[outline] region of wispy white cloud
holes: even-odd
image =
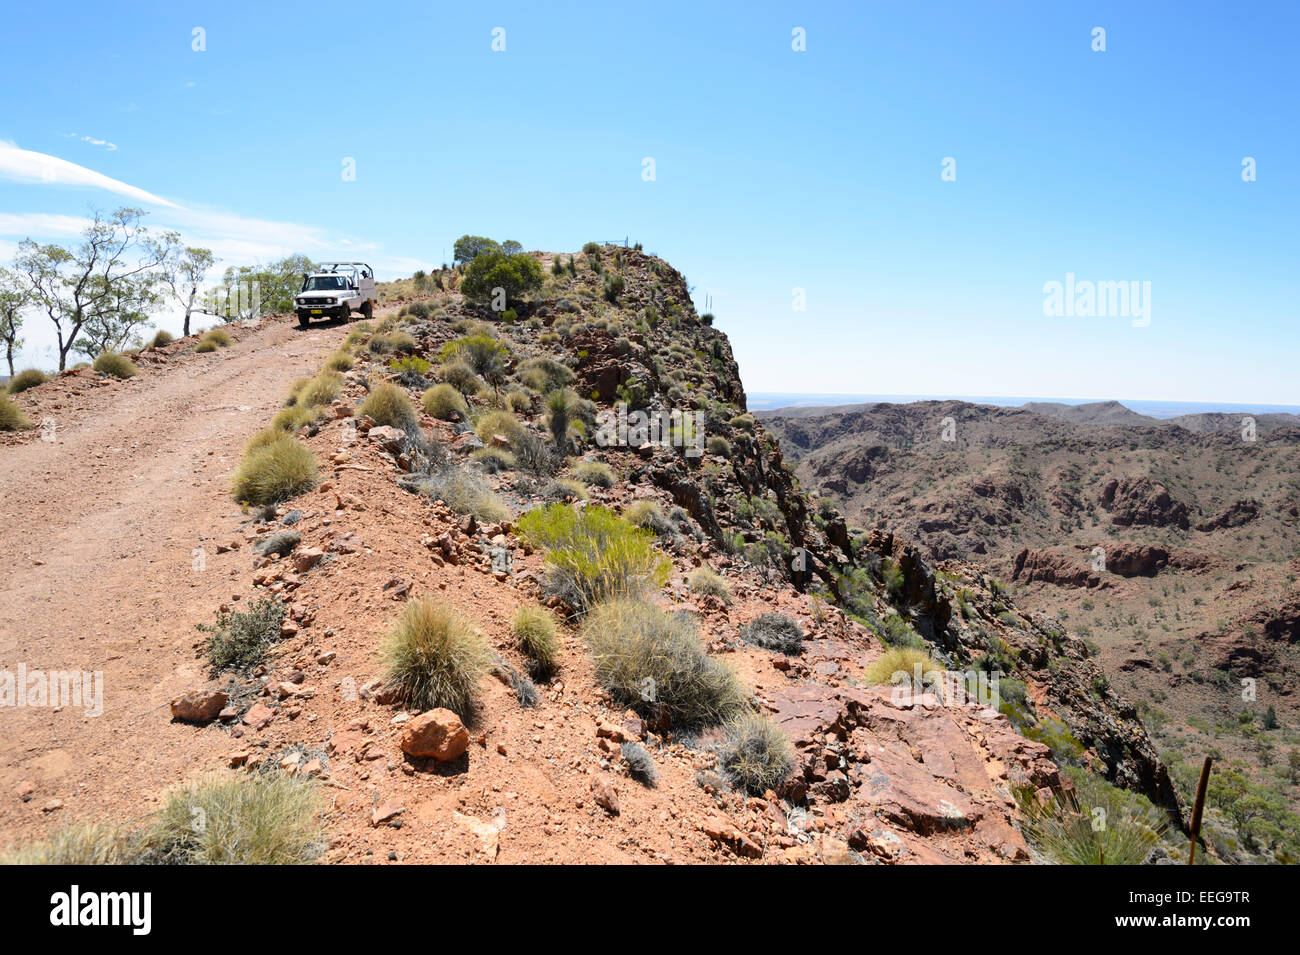
[[[368,259],[380,275],[409,274],[430,264],[406,257],[386,255],[377,243],[359,241],[309,225],[244,216],[193,204],[183,205],[70,162],[45,154],[21,149],[14,144],[0,140],[0,179],[46,185],[70,185],[101,189],[138,200],[146,206],[155,206],[149,225],[157,229],[175,229],[187,244],[210,248],[223,264],[265,262],[297,252],[321,259],[337,256]],[[41,213],[0,213],[0,236],[62,238],[79,235],[91,220],[83,217]]]
[[[12,142],[0,141],[0,178],[26,183],[90,187],[104,190],[150,204],[170,208],[177,208],[175,203],[144,190],[96,172],[80,165],[43,153],[22,149]]]
[[[96,146],[106,147],[106,151],[116,151],[119,147],[115,144],[106,140],[84,135],[79,136],[75,133],[64,134],[69,138],[76,138],[83,142]]]

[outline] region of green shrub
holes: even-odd
[[[25,430],[34,427],[32,422],[18,405],[7,397],[0,396],[0,431],[10,431]]]
[[[114,352],[103,352],[94,360],[93,367],[95,371],[108,376],[120,379],[128,379],[138,374],[138,367],[125,356]]]
[[[209,353],[217,351],[220,347],[217,342],[203,337],[195,346],[194,349],[195,353]]]
[[[943,666],[928,655],[925,651],[908,647],[888,649],[867,667],[864,673],[864,679],[868,684],[885,685],[894,683],[896,676],[905,676],[907,683],[920,690],[915,681],[916,666],[921,666],[922,683],[935,679],[929,675],[945,673]]]
[[[321,802],[318,785],[313,781],[275,772],[249,776],[209,776],[173,790],[144,840],[146,851],[142,861],[175,864],[285,865],[313,863],[328,845],[319,821]]]
[[[513,617],[513,631],[519,647],[532,661],[536,675],[547,675],[554,671],[558,656],[559,644],[555,618],[549,611],[539,605],[521,605]]]
[[[418,415],[412,402],[404,390],[388,382],[381,382],[373,387],[365,399],[361,402],[356,411],[358,417],[368,415],[380,425],[393,427],[408,431],[418,428]]]
[[[1062,772],[1074,782],[1073,790],[1055,794],[1048,803],[1041,803],[1031,788],[1023,788],[1016,793],[1022,815],[1021,829],[1030,845],[1058,863],[1077,865],[1140,865],[1168,827],[1166,816],[1142,796],[1122,790],[1089,773],[1067,768]]]
[[[231,336],[225,331],[219,328],[215,328],[208,331],[202,336],[201,341],[213,342],[218,347],[228,347],[232,342]]]
[[[449,383],[440,383],[426,390],[421,398],[425,411],[433,417],[445,420],[452,420],[457,417],[464,419],[469,418],[469,408],[462,394]]]
[[[519,524],[520,533],[535,547],[544,548],[551,571],[548,586],[578,612],[585,611],[598,602],[617,597],[637,595],[664,586],[671,571],[671,563],[651,545],[652,535],[632,525],[605,508],[594,506],[577,511],[565,504],[553,503],[525,514]]]
[[[595,460],[580,460],[573,468],[576,479],[587,485],[606,489],[612,488],[616,482],[616,476],[612,468],[606,463]]]
[[[1049,747],[1053,760],[1062,766],[1076,762],[1086,749],[1073,735],[1064,723],[1049,717],[1042,717],[1033,725],[1022,727],[1021,732],[1026,738],[1039,742]]]
[[[509,350],[506,345],[487,334],[476,334],[447,342],[438,352],[439,359],[444,365],[460,363],[466,365],[474,372],[480,375],[490,372],[504,363],[509,358]]]
[[[725,740],[719,749],[718,764],[722,775],[735,787],[760,796],[768,790],[777,790],[794,769],[795,763],[792,747],[784,732],[769,719],[746,710],[727,721],[725,728]]]
[[[487,672],[490,660],[487,646],[474,627],[447,604],[426,599],[408,601],[382,648],[386,667],[385,682],[403,704],[420,709],[446,708],[468,720],[478,698],[480,678]]]
[[[461,284],[461,290],[466,296],[476,299],[486,299],[494,295],[497,288],[503,289],[508,302],[514,302],[530,291],[541,286],[543,279],[542,269],[537,260],[529,255],[521,253],[512,255],[497,252],[478,255],[469,265]]]
[[[150,341],[148,347],[153,348],[159,348],[172,343],[176,339],[171,334],[164,330],[159,329]]]
[[[310,449],[289,434],[248,450],[235,473],[232,490],[236,500],[255,505],[273,504],[304,493],[317,485],[319,478],[316,458]]]
[[[593,654],[596,678],[620,705],[630,707],[648,717],[666,716],[674,726],[685,729],[715,725],[736,714],[745,704],[746,694],[730,668],[704,651],[694,625],[686,615],[670,615],[638,599],[616,599],[596,605],[588,614],[582,632]]]
[[[515,414],[529,414],[532,410],[532,398],[524,389],[512,388],[505,396],[505,408]]]
[[[7,390],[9,394],[16,394],[45,383],[50,378],[38,369],[24,369],[13,376],[7,384]]]
[[[253,602],[245,612],[219,611],[215,625],[199,624],[197,629],[208,634],[207,655],[212,667],[218,671],[233,670],[246,671],[258,665],[269,648],[280,639],[285,607],[277,600],[262,598]]]
[[[545,406],[548,417],[548,426],[557,448],[562,449],[567,445],[569,432],[577,407],[576,396],[565,388],[550,392],[546,397]]]

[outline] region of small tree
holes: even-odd
[[[102,331],[120,320],[114,314],[123,304],[145,300],[140,290],[154,278],[149,274],[159,265],[164,243],[149,243],[142,210],[123,207],[106,218],[97,212],[83,232],[82,244],[70,250],[55,244],[38,244],[27,238],[19,245],[15,264],[25,275],[36,302],[55,325],[59,352],[59,370],[66,369],[67,357],[88,323]]]
[[[5,345],[9,376],[15,375],[14,356],[23,343],[19,336],[23,324],[22,311],[34,303],[30,287],[19,275],[7,269],[0,268],[0,337]]]
[[[473,261],[481,255],[492,253],[500,253],[502,249],[501,245],[490,238],[479,236],[464,235],[455,241],[453,248],[454,262],[458,264],[467,264]]]
[[[136,331],[149,323],[149,312],[160,304],[161,296],[157,290],[157,275],[148,274],[116,283],[110,306],[87,319],[81,335],[74,344],[74,350],[91,360],[106,352],[119,352],[140,346],[142,341]]]
[[[228,317],[238,320],[253,318],[266,314],[291,312],[294,307],[294,299],[302,284],[302,276],[314,270],[315,264],[306,255],[294,254],[264,266],[244,266],[227,268],[222,279],[227,291],[227,300],[236,309],[232,315],[227,307]],[[251,291],[255,286],[258,292],[255,296]],[[237,290],[239,294],[232,294],[232,290]]]
[[[498,252],[484,254],[475,258],[468,268],[460,290],[470,298],[481,299],[495,298],[499,288],[507,301],[514,301],[528,292],[541,286],[543,277],[540,264],[531,255],[519,254],[508,256]]]
[[[199,289],[207,273],[215,263],[214,254],[208,249],[192,247],[181,247],[177,233],[167,233],[163,241],[167,243],[166,251],[159,268],[160,279],[170,295],[184,311],[183,336],[189,336],[191,332],[191,316],[196,310],[202,314],[205,310],[199,296]]]
[[[519,254],[523,251],[520,243],[514,240],[506,240],[501,245],[501,252],[506,255],[511,256]]]

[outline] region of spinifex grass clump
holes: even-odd
[[[793,750],[783,731],[770,720],[752,712],[745,712],[729,720],[725,727],[726,739],[719,751],[719,768],[731,784],[759,796],[769,789],[776,789],[794,769]]]
[[[789,655],[801,653],[804,631],[794,619],[787,615],[768,611],[740,628],[740,636],[748,643],[762,648]]]
[[[602,600],[641,594],[661,587],[668,581],[672,564],[651,545],[652,534],[635,527],[604,507],[594,506],[578,511],[562,503],[555,503],[529,512],[520,520],[520,532],[533,546],[545,549],[547,562],[551,568],[547,587],[581,613]]]
[[[520,649],[531,659],[534,672],[539,678],[544,678],[554,671],[557,661],[559,646],[555,617],[548,611],[539,605],[524,605],[519,607],[513,619],[513,630]]]
[[[44,373],[37,369],[26,369],[19,372],[11,378],[7,385],[8,394],[16,394],[44,383],[50,379]]]
[[[96,372],[120,379],[128,379],[138,374],[138,367],[125,356],[117,353],[109,352],[103,352],[95,359],[93,367]]]
[[[893,648],[886,651],[865,669],[864,678],[868,684],[876,684],[907,683],[919,690],[930,681],[940,677],[944,671],[943,665],[931,658],[925,651],[912,648]],[[917,675],[919,671],[922,685],[917,686]]]
[[[676,728],[715,726],[738,712],[745,704],[746,694],[729,666],[705,653],[693,623],[684,615],[670,615],[656,607],[636,599],[616,599],[595,606],[584,622],[583,635],[592,652],[597,679],[620,705],[631,707],[649,718],[667,717]]]
[[[264,598],[253,602],[247,611],[237,612],[219,611],[215,625],[199,624],[197,629],[208,634],[207,652],[209,661],[215,670],[248,670],[259,663],[268,649],[280,638],[285,609],[280,601]]]
[[[368,395],[358,407],[356,412],[358,417],[368,415],[379,424],[410,431],[418,427],[418,416],[414,406],[404,390],[388,382],[383,382],[373,387]]]
[[[171,864],[293,865],[313,862],[327,845],[319,823],[320,793],[314,781],[272,772],[255,776],[209,776],[170,792],[154,826],[144,836],[145,851],[139,861]]]
[[[1063,768],[1062,772],[1074,782],[1073,790],[1056,794],[1044,804],[1032,789],[1023,789],[1016,793],[1022,814],[1022,829],[1030,845],[1059,863],[1081,865],[1137,865],[1142,863],[1168,827],[1168,818],[1141,795],[1122,790],[1082,770]]]
[[[440,500],[459,514],[471,514],[482,522],[495,523],[510,517],[510,510],[481,475],[455,464],[436,470],[413,481],[411,487],[434,500]]]
[[[256,505],[273,504],[301,494],[316,486],[319,476],[315,455],[308,447],[289,434],[248,448],[233,480],[233,494],[237,501]]]
[[[0,431],[25,430],[34,427],[33,423],[17,404],[6,397],[0,395]]]
[[[616,482],[616,476],[612,468],[604,462],[593,460],[583,460],[574,465],[574,474],[576,479],[589,486],[598,487],[606,489],[612,488]]]
[[[708,567],[700,566],[691,571],[687,578],[687,582],[693,591],[702,595],[715,596],[725,603],[729,603],[731,599],[730,587],[722,577]]]
[[[405,705],[421,709],[446,708],[465,718],[470,716],[479,692],[479,681],[490,665],[490,656],[482,637],[448,605],[428,599],[408,601],[382,648],[386,667],[385,683]]]

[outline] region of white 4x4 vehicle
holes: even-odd
[[[359,312],[367,319],[371,318],[377,301],[376,286],[372,268],[368,264],[359,262],[322,263],[318,271],[304,275],[303,285],[295,300],[295,309],[300,327],[306,327],[313,317],[340,317],[347,321],[353,312]]]

